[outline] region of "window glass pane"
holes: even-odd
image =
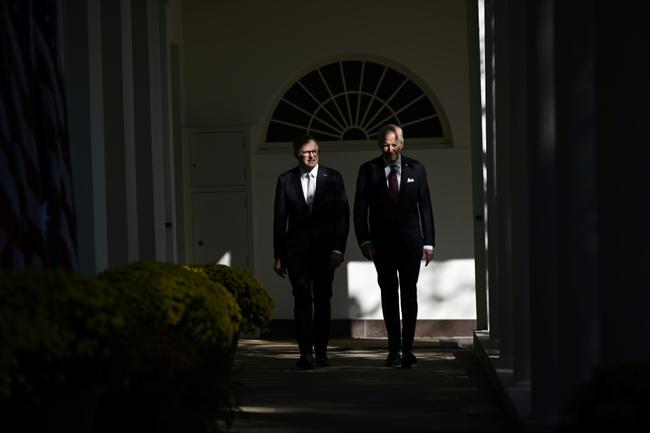
[[[308,73],[288,89],[276,106],[268,126],[266,137],[267,142],[281,142],[292,141],[298,134],[309,132],[321,141],[362,141],[375,138],[379,128],[389,122],[403,126],[406,137],[421,138],[445,138],[441,121],[432,101],[414,81],[401,72],[373,61],[355,59],[330,63]]]

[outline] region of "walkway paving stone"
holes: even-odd
[[[272,340],[241,340],[235,365],[236,379],[241,385],[241,411],[235,416],[232,433],[355,432],[489,432],[514,431],[513,427],[483,375],[471,350],[471,339],[460,340],[460,348],[444,348],[435,340],[417,340],[415,351],[419,361],[412,369],[390,368],[384,366],[386,340],[343,339],[331,341],[329,353],[333,366],[306,371],[298,370],[295,366],[298,354],[295,342]]]

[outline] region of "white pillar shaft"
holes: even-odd
[[[104,143],[101,37],[101,20],[99,0],[67,0],[64,5],[63,12],[65,62],[64,73],[68,111],[68,123],[77,227],[77,238],[80,272],[93,275],[107,267],[106,205]]]
[[[139,256],[139,230],[137,206],[137,185],[135,140],[134,107],[133,63],[132,44],[132,9],[131,0],[121,0],[122,42],[122,68],[124,128],[124,151],[126,186],[125,196],[126,204],[128,248],[128,258],[129,262],[137,260]]]

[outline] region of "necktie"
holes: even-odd
[[[312,173],[306,173],[307,181],[307,193],[306,202],[308,206],[310,212],[311,212],[313,205],[314,196],[315,190],[315,179],[312,179]]]
[[[388,176],[389,192],[391,198],[394,203],[397,204],[399,199],[399,192],[397,174],[397,167],[393,164],[391,164],[391,168],[390,172]]]

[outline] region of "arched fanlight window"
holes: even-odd
[[[401,125],[407,138],[426,138],[438,143],[451,143],[448,124],[441,108],[437,105],[431,92],[426,92],[408,76],[392,68],[374,61],[362,60],[346,60],[327,64],[312,71],[302,77],[289,88],[278,103],[269,122],[266,137],[267,143],[292,141],[297,135],[309,133],[321,141],[351,141],[375,139],[379,128],[386,123]]]

